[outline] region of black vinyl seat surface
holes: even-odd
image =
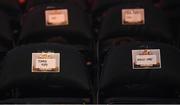
[[[133,2],[129,2],[127,1],[123,3],[108,9],[104,14],[102,17],[102,23],[99,34],[99,38],[100,40],[113,38],[120,37],[130,37],[134,38],[138,37],[147,40],[159,40],[172,41],[172,34],[169,26],[168,21],[164,13],[161,11],[157,9],[152,5],[142,1],[140,2],[135,2],[136,0]],[[132,25],[124,25],[122,22],[122,10],[125,9],[144,9],[144,15],[145,20],[144,24]]]
[[[180,67],[179,65],[180,51],[176,48],[166,44],[160,44],[153,42],[133,42],[126,45],[120,46],[116,46],[111,48],[104,57],[104,61],[102,63],[100,78],[99,87],[99,97],[101,101],[101,103],[109,102],[110,103],[142,103],[179,103],[179,96],[178,98],[179,91],[180,81],[179,83],[180,78],[179,77],[180,73],[179,71]],[[159,49],[160,51],[161,57],[161,68],[155,69],[133,69],[132,60],[132,50],[141,50],[143,49]]]
[[[39,5],[42,5],[52,3],[60,4],[67,1],[67,0],[28,0],[27,3],[27,9],[29,9]],[[89,1],[85,0],[68,0],[73,2],[75,2],[73,3],[80,7],[84,10],[88,9],[87,8],[87,2]]]
[[[17,16],[16,12],[17,13],[21,11],[18,1],[18,0],[1,0],[0,3],[0,9],[6,11],[7,13],[14,14],[14,12]]]
[[[74,44],[81,43],[86,43],[86,44],[92,40],[92,36],[91,32],[90,21],[88,15],[79,7],[71,2],[68,1],[57,4],[55,3],[52,4],[40,5],[31,10],[23,16],[22,25],[22,31],[19,38],[19,43],[22,44],[26,43],[43,42],[48,42],[46,41],[53,39],[51,38],[58,39],[59,36],[60,37],[70,43],[76,43]],[[64,25],[54,26],[47,26],[46,24],[45,15],[45,11],[50,10],[67,10],[68,14],[68,24]]]
[[[32,44],[18,47],[10,51],[5,58],[3,62],[0,79],[1,83],[0,85],[1,95],[4,93],[9,92],[12,90],[17,89],[18,91],[18,95],[12,96],[9,97],[11,98],[7,98],[11,104],[11,102],[17,103],[15,102],[27,102],[22,100],[30,98],[34,99],[39,97],[44,98],[60,97],[63,99],[67,98],[67,100],[61,100],[60,104],[61,103],[67,102],[68,98],[73,100],[73,98],[75,99],[79,98],[79,100],[85,98],[90,98],[91,94],[91,80],[87,70],[88,70],[86,66],[85,65],[85,61],[82,56],[80,52],[74,47],[73,47],[66,45],[42,43],[38,44]],[[51,72],[32,72],[32,53],[41,53],[43,52],[49,52],[60,53],[60,65],[60,72],[53,73]],[[3,104],[3,102],[7,102],[5,97],[5,99],[1,100]],[[39,103],[43,102],[43,100],[39,100],[41,101],[36,101]],[[17,98],[17,101],[13,101],[11,100],[16,100]],[[68,102],[71,103],[73,102]]]
[[[141,3],[139,2],[143,3],[144,2],[145,3],[152,4],[152,1],[150,0],[112,0],[114,1],[110,0],[96,0],[93,6],[93,9],[91,10],[93,10],[95,14],[101,14],[106,11],[110,8],[115,7],[122,4],[126,3],[130,4],[134,2],[135,3]]]
[[[0,101],[0,103],[13,104],[26,104],[24,103],[29,104],[38,104],[36,103],[41,104],[51,104],[49,103],[54,104],[63,104],[61,103],[65,104],[69,104],[82,103],[80,104],[90,102],[90,100],[86,99],[70,98],[66,99],[68,98],[57,97],[43,98],[39,97],[37,98],[27,98],[17,99],[19,98],[10,99],[2,101]]]
[[[161,6],[162,10],[166,13],[166,17],[168,17],[170,23],[173,31],[175,31],[175,34],[178,34],[176,33],[177,29],[178,23],[180,23],[180,19],[179,21],[180,15],[179,16],[180,6],[180,1],[178,0],[162,0]]]
[[[1,16],[0,23],[1,24],[0,27],[1,31],[0,32],[0,56],[1,56],[0,60],[2,60],[2,56],[3,58],[4,56],[8,50],[12,49],[13,47],[13,42],[14,44],[13,38],[13,34],[12,30],[10,26],[10,18],[5,12],[1,11],[0,12],[0,18]]]

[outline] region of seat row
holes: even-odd
[[[44,104],[55,103],[108,103],[106,104],[115,103],[150,103],[148,104],[157,103],[170,103],[168,104],[179,103],[180,86],[179,77],[180,73],[179,71],[180,67],[179,65],[180,51],[176,48],[166,44],[161,44],[153,42],[133,42],[122,46],[115,46],[110,48],[104,56],[101,55],[101,60],[93,66],[89,66],[89,62],[79,48],[74,46],[51,43],[44,43],[23,45],[8,52],[2,63],[0,78],[0,103],[17,103],[21,104],[28,103],[42,103]]]
[[[2,54],[0,76],[0,103],[42,103],[46,104],[53,103],[132,103],[179,103],[180,86],[179,77],[179,65],[180,53],[179,48],[175,45],[172,33],[165,15],[158,9],[155,8],[149,1],[133,0],[118,2],[107,8],[101,9],[96,8],[97,12],[94,16],[97,18],[95,33],[92,28],[92,20],[82,3],[72,0],[59,1],[57,0],[43,2],[35,0],[36,2],[29,1],[28,11],[23,16],[21,21],[22,27],[19,36],[15,42],[12,29],[10,24],[12,20],[10,15],[5,12],[0,13],[2,18],[0,21],[2,23],[0,27],[1,50]]]
[[[100,46],[106,47],[112,44],[117,44],[121,42],[134,40],[139,41],[152,41],[170,43],[174,43],[177,38],[174,36],[178,36],[178,34],[174,35],[169,25],[168,20],[162,11],[153,6],[151,2],[147,1],[137,0],[133,0],[117,2],[118,5],[107,6],[108,8],[102,10],[103,5],[107,5],[102,2],[96,4],[98,4],[94,10],[96,14],[94,14],[95,18],[100,21],[93,23],[93,20],[91,16],[89,16],[89,12],[86,11],[85,6],[81,6],[86,4],[79,0],[75,1],[74,0],[60,1],[48,1],[50,0],[44,1],[28,0],[27,11],[23,16],[22,15],[20,32],[16,32],[15,30],[12,30],[12,20],[10,16],[4,11],[1,12],[2,22],[1,29],[4,30],[0,35],[2,42],[1,44],[4,48],[11,49],[16,46],[24,44],[42,42],[64,43],[65,44],[92,45],[100,42]],[[16,33],[17,37],[13,34]]]

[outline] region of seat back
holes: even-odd
[[[40,43],[42,44],[33,44],[21,46],[14,49],[9,52],[5,58],[2,69],[0,79],[1,83],[0,86],[1,96],[4,92],[4,94],[10,93],[7,99],[23,99],[29,98],[33,98],[42,97],[42,98],[59,97],[62,102],[59,103],[67,102],[68,98],[71,99],[89,99],[90,101],[91,95],[91,80],[83,56],[75,47],[62,45],[58,44],[46,44]],[[41,100],[36,103],[43,103],[43,100]],[[8,102],[13,102],[12,100]],[[63,99],[64,97],[64,101],[62,99]]]
[[[179,65],[178,61],[180,57],[180,53],[178,49],[172,46],[166,44],[162,44],[151,42],[134,42],[121,46],[112,47],[109,51],[104,57],[104,61],[102,62],[99,86],[99,97],[102,103],[104,102],[113,103],[170,103],[178,103],[179,101],[178,97],[180,84],[179,83],[180,78],[179,77]]]
[[[22,44],[28,43],[45,42],[50,42],[52,41],[73,44],[85,44],[89,43],[92,39],[91,29],[90,22],[88,15],[78,6],[73,2],[69,0],[67,1],[62,1],[61,3],[57,3],[40,5],[31,10],[27,13],[24,16],[22,22],[22,31],[19,38],[19,43]]]

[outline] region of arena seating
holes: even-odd
[[[179,8],[180,4],[179,0],[0,0],[0,52],[0,104],[180,104],[179,64],[180,54],[180,33]]]

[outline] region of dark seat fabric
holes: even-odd
[[[64,45],[56,44],[46,44],[40,43],[42,44],[31,44],[24,46],[18,47],[10,51],[5,58],[1,72],[0,80],[1,82],[0,87],[1,95],[9,93],[12,90],[18,90],[14,93],[18,93],[18,95],[8,95],[11,104],[11,99],[15,99],[22,98],[23,99],[20,101],[17,100],[17,102],[25,102],[23,98],[37,98],[39,97],[44,98],[53,97],[70,98],[80,99],[85,98],[90,98],[91,90],[91,80],[87,70],[88,69],[85,65],[85,61],[82,56],[80,52],[74,47]],[[60,54],[59,58],[60,72],[54,72],[56,73],[48,72],[32,72],[32,53],[41,53],[45,52],[51,52],[58,53]],[[2,101],[3,102],[7,102],[5,97]],[[67,102],[67,100],[62,100],[61,103]],[[40,103],[45,101],[41,100],[37,102]]]
[[[127,1],[123,3],[113,7],[107,10],[102,17],[102,23],[99,34],[99,39],[102,40],[119,37],[126,37],[139,38],[142,40],[152,40],[168,42],[168,41],[172,41],[172,34],[169,26],[168,21],[163,12],[157,9],[150,4],[149,4],[144,1],[135,2],[137,0],[134,0],[134,2],[130,1],[129,2]],[[125,9],[144,9],[145,19],[145,20],[144,24],[134,25],[124,25],[122,22],[122,10]]]
[[[179,23],[178,27],[177,30],[178,28],[177,32],[177,36],[178,36],[176,40],[178,44],[178,48],[180,45],[180,23]]]
[[[104,57],[104,61],[100,63],[102,63],[100,78],[99,87],[99,100],[100,98],[102,104],[106,102],[111,103],[179,103],[179,99],[178,95],[180,90],[179,89],[180,84],[179,83],[180,78],[179,77],[180,74],[179,69],[180,69],[178,61],[180,57],[180,51],[176,48],[166,44],[160,44],[153,42],[133,42],[122,46],[116,46],[111,48]],[[132,58],[132,50],[142,50],[145,49],[159,49],[160,51],[161,57],[160,55],[161,63],[161,68],[155,69],[148,69],[144,68],[140,69],[133,69]],[[175,100],[177,101],[173,101],[173,99]]]
[[[39,5],[43,5],[51,3],[55,3],[58,4],[59,3],[60,4],[67,1],[71,1],[75,4],[80,7],[84,10],[87,10],[87,6],[88,2],[87,0],[28,0],[27,3],[27,9],[29,9]]]
[[[174,24],[178,24],[176,23],[180,22],[179,20],[180,14],[179,16],[180,5],[180,1],[178,0],[162,0],[161,7],[163,11],[167,14],[166,16],[168,17],[170,22],[174,22]]]
[[[171,104],[175,104],[180,103],[180,100],[177,98],[173,99],[172,97],[172,99],[164,98],[165,99],[161,98],[149,98],[145,97],[141,98],[143,97],[139,98],[140,97],[136,98],[128,97],[124,97],[122,98],[111,98],[106,100],[105,103],[118,104],[120,103],[125,104],[135,104],[133,103],[142,104],[160,104],[164,103],[169,104],[167,103]]]
[[[20,98],[10,99],[2,101],[0,101],[0,103],[13,104],[26,104],[24,103],[29,104],[38,104],[36,103],[41,104],[50,104],[48,103],[55,104],[62,104],[60,103],[67,104],[71,104],[80,103],[80,104],[84,103],[88,103],[91,101],[87,99],[80,99],[76,98],[78,99],[72,98],[66,98],[58,97],[60,98],[56,97],[52,97],[50,98]]]
[[[77,6],[72,2],[68,1],[57,4],[52,4],[42,5],[38,6],[33,9],[32,9],[27,13],[24,16],[22,22],[22,31],[19,38],[19,43],[22,44],[28,43],[43,42],[48,42],[48,40],[61,38],[61,39],[65,40],[65,42],[72,44],[85,44],[89,43],[92,38],[90,23],[90,21],[88,15],[82,9]],[[56,10],[59,9],[67,9],[68,15],[68,21],[69,21],[67,25],[53,26],[46,26],[45,13],[46,10]]]
[[[12,49],[13,45],[13,35],[10,25],[10,18],[7,14],[2,11],[0,11],[0,18],[1,16],[0,23],[1,24],[0,27],[1,31],[0,32],[0,54],[1,52],[0,56],[3,57],[8,50]]]
[[[10,14],[17,15],[19,11],[20,13],[21,10],[19,6],[18,1],[19,0],[1,0],[0,3],[0,10],[3,10]]]
[[[93,6],[93,10],[95,13],[96,14],[102,14],[102,13],[110,8],[120,5],[126,3],[131,4],[133,1],[134,3],[141,2],[145,2],[149,4],[150,4],[154,3],[150,0],[112,0],[114,1],[110,0],[96,0]]]
[[[176,7],[180,5],[180,1],[178,0],[164,0],[162,1],[163,5],[162,3],[163,7],[168,8],[172,8]]]
[[[171,28],[175,37],[175,41],[176,40],[178,36],[177,37],[178,32],[179,28],[178,30],[178,25],[180,22],[179,17],[180,19],[180,13],[179,15],[180,7],[180,1],[178,0],[162,0],[161,6],[163,10],[166,14],[166,18],[167,16],[170,24],[171,24]]]

